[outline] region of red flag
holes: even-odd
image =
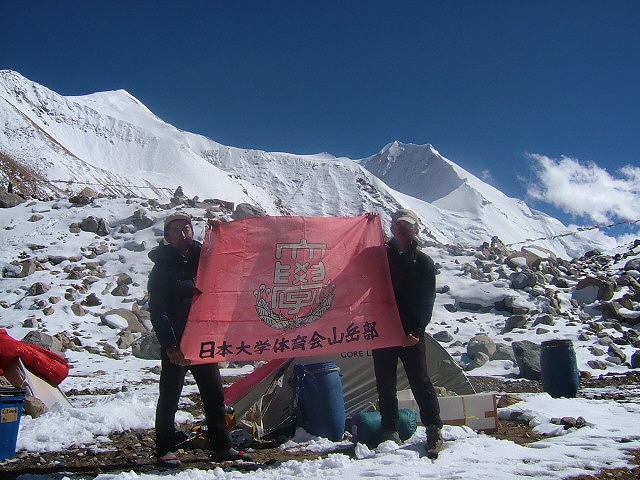
[[[195,363],[283,358],[327,354],[397,345],[402,343],[404,333],[398,314],[391,282],[380,218],[354,217],[346,218],[284,217],[254,217],[221,224],[206,233],[200,260],[196,288],[201,293],[195,296],[181,344],[185,357]]]

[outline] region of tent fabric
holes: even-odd
[[[13,363],[4,369],[4,376],[11,384],[18,387],[25,388],[27,396],[32,396],[42,401],[49,411],[56,405],[64,408],[71,408],[72,406],[69,400],[59,387],[51,384],[28,370],[19,357]]]
[[[378,400],[371,351],[353,351],[340,354],[272,361],[258,368],[253,372],[227,388],[225,392],[225,399],[234,409],[238,418],[245,418],[257,424],[260,438],[295,424],[295,408],[294,404],[295,384],[293,369],[295,364],[308,364],[331,361],[335,362],[340,369],[344,394],[346,414],[348,418],[356,413],[375,409]],[[462,369],[441,345],[429,335],[426,335],[428,372],[434,384],[458,395],[474,394],[475,390],[464,374]],[[398,390],[409,388],[408,380],[399,361],[398,372]]]
[[[208,231],[203,244],[196,283],[196,292],[181,342],[181,348],[186,358],[195,363],[227,361],[244,361],[335,354],[357,348],[369,349],[400,345],[405,338],[395,301],[380,217],[309,217],[287,216],[282,217],[255,217],[224,223]]]
[[[19,357],[27,368],[52,384],[57,385],[63,381],[67,376],[69,372],[69,365],[66,359],[59,355],[51,351],[35,345],[17,340],[11,337],[5,329],[0,329],[0,372],[9,367]]]

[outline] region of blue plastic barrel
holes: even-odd
[[[310,434],[336,441],[341,440],[344,436],[346,416],[345,411],[344,396],[339,367],[335,362],[322,362],[313,364],[295,364],[294,369],[294,376],[296,380],[297,415],[297,425],[303,428]]]
[[[556,339],[542,342],[540,362],[541,366],[541,373],[543,390],[554,398],[565,397],[571,398],[576,396],[579,388],[579,372],[577,366],[576,357],[571,340]]]
[[[16,447],[23,402],[25,397],[25,393],[24,389],[13,387],[0,387],[0,461],[14,456]]]

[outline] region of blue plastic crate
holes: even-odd
[[[16,446],[23,403],[25,396],[23,389],[17,389],[3,388],[0,392],[0,461],[14,456],[16,450]]]

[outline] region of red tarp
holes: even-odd
[[[18,358],[20,358],[25,366],[32,372],[38,375],[55,386],[62,382],[67,377],[69,370],[69,366],[67,360],[56,353],[35,345],[17,340],[9,336],[5,329],[0,329],[0,374]]]
[[[255,217],[221,224],[206,233],[195,287],[202,293],[195,297],[181,344],[185,357],[196,363],[283,358],[319,355],[400,345],[404,336],[393,293],[380,218],[363,216],[344,218],[299,217]]]

